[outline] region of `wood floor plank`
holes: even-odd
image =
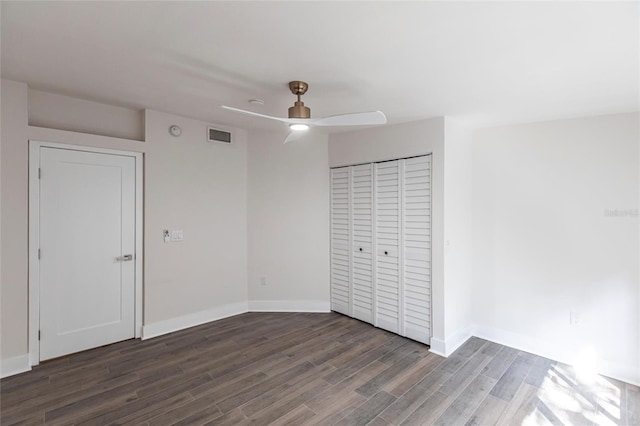
[[[201,398],[193,399],[185,403],[170,410],[165,411],[159,414],[155,412],[153,417],[148,417],[148,422],[156,426],[185,425],[203,424],[223,415],[222,411],[215,405],[216,397],[212,395],[203,395]]]
[[[395,397],[383,391],[381,391],[357,408],[351,413],[336,423],[337,426],[356,425],[365,425],[371,421],[397,399]]]
[[[456,354],[461,357],[468,358],[472,357],[477,351],[481,350],[486,343],[486,341],[482,339],[475,337],[470,337],[457,351],[456,349]]]
[[[427,398],[400,424],[404,426],[414,426],[431,425],[440,415],[447,408],[451,398],[441,392],[433,393]]]
[[[499,380],[512,363],[515,359],[518,354],[518,351],[514,349],[506,347],[502,347],[500,351],[496,354],[490,362],[485,368],[482,372],[483,375]]]
[[[344,403],[351,395],[355,396],[355,389],[359,387],[381,372],[388,368],[388,365],[375,361],[353,375],[344,380],[337,385],[318,395],[305,402],[306,405],[316,413],[325,413],[329,411],[345,408]],[[362,400],[367,400],[363,396]]]
[[[246,421],[246,418],[239,407],[221,416],[217,417],[204,424],[210,426],[234,426],[239,425]]]
[[[389,423],[380,417],[377,417],[368,423],[367,422],[367,426],[385,426],[389,425]]]
[[[357,408],[366,402],[368,400],[361,395],[354,392],[348,392],[339,399],[335,400],[333,404],[329,406],[325,406],[320,409],[312,410],[317,414],[311,421],[304,422],[304,425],[326,425],[333,424],[350,414]]]
[[[313,381],[305,383],[301,386],[291,392],[288,392],[265,408],[255,413],[249,418],[249,422],[253,425],[269,425],[286,415],[293,410],[304,405],[305,402],[323,392],[331,386],[325,381],[319,378]],[[243,406],[243,413],[247,414]]]
[[[507,402],[492,395],[486,395],[485,399],[479,405],[466,423],[467,426],[472,426],[495,425],[503,414],[508,404]]]
[[[331,384],[335,384],[343,380],[353,374],[367,365],[394,350],[402,344],[402,340],[394,339],[387,343],[370,350],[353,359],[340,367],[337,367],[335,371],[323,377]]]
[[[441,356],[429,353],[407,369],[404,373],[399,375],[385,385],[384,390],[397,397],[401,396],[409,390],[423,378],[429,374],[445,359]]]
[[[236,380],[230,381],[226,380],[220,382],[216,381],[212,381],[202,386],[196,387],[190,390],[190,392],[194,397],[198,398],[202,396],[206,396],[216,401],[235,395],[240,392],[267,379],[268,377],[263,371],[249,375],[243,375]]]
[[[518,355],[498,381],[491,391],[492,395],[503,399],[506,401],[510,401],[528,374],[533,362],[532,360],[519,355]]]
[[[491,358],[482,354],[478,354],[478,355],[468,359],[466,363],[457,370],[447,381],[443,383],[439,390],[443,393],[450,396],[455,397],[483,370],[486,365],[490,362]]]
[[[295,426],[300,425],[314,418],[317,415],[310,409],[306,405],[301,405],[296,408],[285,415],[271,423],[275,426]]]
[[[129,340],[41,363],[29,372],[0,380],[0,422],[3,426],[20,425],[120,424],[142,426],[225,424],[230,425],[268,424],[295,425],[366,424],[376,426],[407,424],[455,424],[482,425],[531,423],[538,424],[640,424],[640,390],[634,386],[600,376],[591,382],[585,380],[570,366],[477,338],[471,338],[447,359],[431,353],[427,346],[336,313],[247,313],[147,340]]]
[[[236,394],[222,400],[217,404],[224,413],[228,412],[243,405],[273,388],[283,384],[290,380],[294,379],[302,374],[309,373],[316,367],[313,364],[305,362],[279,375],[267,379],[247,388]]]
[[[381,362],[389,365],[393,365],[401,360],[410,354],[414,354],[420,356],[426,356],[428,353],[428,348],[423,344],[413,341],[405,341],[402,345],[380,357],[379,360]]]
[[[71,400],[81,397],[87,397],[93,394],[99,393],[121,385],[131,383],[140,379],[136,373],[130,372],[122,374],[109,376],[98,380],[84,381],[79,385],[75,383],[63,386],[47,383],[29,390],[29,398],[25,398],[22,393],[16,394],[14,399],[2,398],[3,414],[8,415],[12,414],[17,415],[29,413],[36,409],[41,411],[48,410],[65,405]]]
[[[313,367],[307,372],[296,376],[279,386],[272,387],[272,388],[246,403],[241,408],[244,413],[249,419],[257,413],[281,401],[285,400],[291,396],[306,392],[308,389],[309,383],[313,383],[317,392],[313,396],[322,393],[329,386],[326,381],[317,378],[322,367]],[[300,401],[299,405],[307,401],[305,400]],[[332,368],[330,365],[325,367]]]
[[[79,417],[73,418],[73,424],[80,426],[90,426],[110,424],[124,424],[130,422],[139,423],[138,419],[156,411],[177,407],[194,398],[186,392],[175,395],[161,393],[145,398],[140,398],[131,402],[114,407],[108,411],[96,416],[92,413]]]
[[[551,369],[556,363],[556,362],[546,358],[542,357],[536,357],[529,372],[524,381],[526,383],[535,387],[540,387],[548,376],[548,374]]]
[[[356,389],[357,392],[368,398],[379,392],[387,383],[401,375],[409,369],[421,359],[421,355],[417,353],[410,353],[406,356],[396,361],[387,368]],[[378,360],[378,362],[383,362],[382,360]]]
[[[380,414],[380,417],[392,424],[399,424],[412,414],[418,408],[432,395],[436,392],[438,388],[452,376],[443,369],[437,369],[433,371],[412,388],[404,394]]]
[[[522,424],[527,417],[537,409],[538,399],[536,395],[539,389],[526,383],[522,383],[508,404],[503,414],[497,424],[507,426],[515,423]]]
[[[481,375],[477,375],[455,400],[451,403],[439,418],[435,421],[435,425],[443,426],[448,425],[457,424],[461,425],[467,422],[481,402],[488,394],[496,382],[496,379]]]

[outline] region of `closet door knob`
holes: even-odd
[[[384,254],[387,255],[388,255],[388,251],[385,251]]]
[[[363,250],[363,248],[359,248],[359,251],[362,252]]]

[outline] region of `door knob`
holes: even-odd
[[[359,248],[359,251],[361,252],[364,250],[361,248]]]
[[[133,255],[132,254],[128,254],[126,255],[125,255],[117,257],[116,258],[117,261],[130,261],[133,259]]]
[[[388,251],[384,251],[384,254],[387,255],[388,255]]]

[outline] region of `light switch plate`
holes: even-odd
[[[183,241],[184,239],[184,237],[183,230],[174,230],[172,231],[171,232],[171,241],[175,242],[176,241]]]

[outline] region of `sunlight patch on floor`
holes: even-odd
[[[621,383],[596,374],[593,369],[595,357],[594,353],[585,352],[585,361],[582,365],[574,367],[562,364],[558,364],[549,369],[536,395],[538,402],[530,414],[524,419],[523,424],[544,424],[548,423],[614,425],[621,424],[622,415],[621,408]]]

